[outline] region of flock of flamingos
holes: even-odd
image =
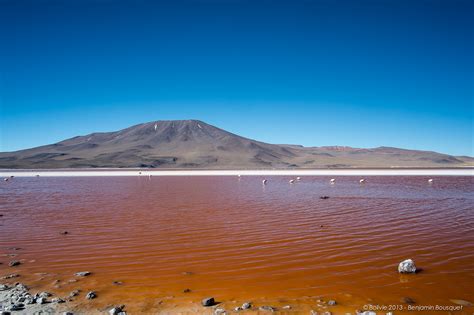
[[[296,181],[300,181],[301,179],[301,177],[296,177],[296,179],[290,179],[289,182],[291,184],[295,183]],[[4,181],[8,181],[14,178],[13,174],[12,176],[6,177],[5,176]],[[334,178],[330,179],[330,184],[335,184],[336,180],[337,179]],[[362,177],[359,181],[360,185],[361,184],[365,183],[366,180],[363,178]],[[269,182],[268,181],[267,179],[263,179],[262,182],[263,185],[265,185]],[[434,180],[430,178],[429,180],[428,178],[428,183],[430,183],[430,185],[433,181]],[[242,175],[238,175],[239,181]],[[149,177],[150,179],[152,175],[148,175]],[[139,172],[139,175],[141,175],[141,172]],[[38,177],[39,177],[39,175],[35,175]]]
[[[301,179],[301,177],[296,177],[296,179],[290,179],[289,182],[291,184],[295,183],[295,181],[300,181]],[[330,179],[330,184],[335,184],[336,180],[337,179],[334,178]],[[366,180],[363,178],[359,180],[360,185],[361,184],[365,183]],[[263,185],[265,185],[269,182],[268,181],[267,179],[263,179],[262,182]],[[428,183],[432,183],[433,181],[434,180],[430,178],[429,180],[428,178]],[[241,175],[238,175],[238,176],[240,180]]]

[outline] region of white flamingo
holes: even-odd
[[[433,183],[433,179],[428,179],[428,183],[431,183],[429,184]]]
[[[297,177],[296,180],[299,181],[301,180],[301,177]]]
[[[267,179],[263,179],[262,182],[263,185],[266,185],[267,183]]]
[[[288,183],[292,184],[296,181],[293,179],[292,179],[288,181],[290,182]]]
[[[331,180],[330,178],[330,183],[333,184],[335,183],[336,179],[332,178]]]
[[[365,179],[361,179],[360,178],[359,183],[363,184],[361,183],[365,183]]]

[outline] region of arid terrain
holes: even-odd
[[[356,168],[372,167],[377,168],[410,167],[433,168],[467,167],[474,165],[474,158],[463,156],[453,156],[435,152],[410,150],[388,147],[366,149],[341,146],[305,147],[299,145],[277,144],[270,144],[242,137],[197,120],[179,120],[175,121],[160,121],[144,123],[114,132],[94,133],[65,140],[54,144],[13,152],[0,152],[0,168],[25,169],[66,168],[130,168],[134,167],[147,168],[212,169],[277,169]]]

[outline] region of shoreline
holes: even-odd
[[[240,176],[340,176],[474,176],[474,168],[452,169],[445,169],[325,169],[303,170],[167,170],[121,169],[110,169],[92,170],[88,169],[76,170],[65,169],[57,170],[0,170],[0,177],[7,177],[11,176],[18,177],[89,177],[128,176]]]
[[[268,298],[257,297],[248,299],[234,298],[227,300],[206,296],[183,299],[179,299],[174,295],[157,295],[153,298],[149,297],[141,301],[135,300],[108,297],[104,296],[105,290],[97,291],[85,288],[90,286],[77,279],[73,279],[76,285],[69,287],[69,294],[64,290],[57,291],[61,286],[48,286],[29,283],[10,281],[10,284],[0,280],[0,313],[24,315],[33,314],[94,315],[105,314],[125,315],[136,314],[211,314],[215,315],[238,314],[293,314],[334,315],[339,314],[362,315],[391,315],[395,313],[388,308],[396,304],[396,309],[392,308],[396,314],[411,314],[414,310],[438,307],[461,314],[466,314],[472,306],[469,301],[448,299],[440,304],[419,304],[410,302],[411,298],[394,299],[390,302],[384,301],[376,302],[370,298],[341,293],[333,296],[321,295],[312,295],[309,289],[309,294],[298,297],[287,297],[283,296]],[[207,306],[204,301],[210,301]],[[94,297],[88,298],[91,293]]]

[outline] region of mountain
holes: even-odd
[[[474,165],[474,158],[453,156],[434,152],[409,150],[387,147],[364,149],[337,146],[325,147],[306,147],[295,145],[284,145],[270,144],[242,137],[197,120],[179,120],[175,121],[158,121],[136,125],[116,132],[94,133],[69,139],[54,144],[13,152],[0,152],[0,168],[83,168],[96,167],[193,168],[228,169],[291,168],[341,168],[364,167],[465,167]]]

